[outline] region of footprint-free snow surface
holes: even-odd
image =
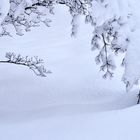
[[[90,40],[92,32],[90,25],[85,25],[82,21],[76,38],[70,38],[70,32],[71,28],[70,23],[71,15],[65,15],[66,11],[60,7],[53,18],[52,16],[53,21],[51,27],[49,28],[43,26],[32,29],[32,32],[28,33],[21,37],[19,36],[15,36],[11,38],[7,37],[0,38],[1,42],[1,46],[0,56],[4,56],[4,52],[12,52],[19,53],[24,56],[28,55],[31,56],[38,56],[44,59],[45,63],[44,64],[46,68],[53,72],[45,78],[35,76],[31,71],[24,67],[7,64],[0,64],[0,70],[1,75],[0,78],[0,140],[140,140],[139,132],[140,130],[140,106],[135,106],[137,101],[137,90],[129,93],[125,93],[125,85],[120,81],[124,70],[121,67],[117,69],[112,80],[106,80],[102,79],[102,74],[99,70],[94,61],[94,53],[90,49]],[[120,55],[116,61],[120,64]]]

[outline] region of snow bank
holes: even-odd
[[[37,120],[33,120],[29,122],[24,122],[12,124],[9,124],[5,125],[1,124],[0,129],[0,139],[3,140],[15,140],[41,140],[94,140],[92,139],[98,140],[139,140],[140,120],[139,118],[140,114],[140,106],[136,106],[125,110],[113,111],[112,111],[100,113],[89,113],[77,115],[74,114],[66,116],[59,116],[56,114],[60,112],[55,112],[55,114],[56,115],[45,118],[41,118]],[[50,110],[50,112],[46,112],[46,113],[50,114],[49,113],[54,110]]]

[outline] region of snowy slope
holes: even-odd
[[[140,111],[139,106],[128,109],[124,109],[136,104],[136,97],[137,91],[135,90],[126,94],[124,85],[122,84],[121,79],[123,72],[123,68],[120,67],[115,73],[115,77],[111,80],[104,80],[101,75],[94,61],[94,54],[90,50],[90,40],[92,31],[89,25],[85,25],[81,20],[80,28],[84,29],[78,32],[77,38],[70,38],[70,15],[65,15],[65,11],[60,7],[56,12],[51,28],[44,28],[44,26],[32,30],[32,32],[26,34],[22,37],[16,36],[12,38],[0,38],[1,46],[1,50],[0,55],[2,56],[5,52],[10,51],[22,54],[23,55],[37,55],[44,59],[47,68],[53,72],[46,78],[36,77],[31,71],[26,68],[12,65],[0,64],[0,71],[1,74],[0,79],[1,86],[0,87],[0,140],[78,140],[133,140],[131,139],[140,140],[137,136],[139,129],[139,117]]]
[[[56,113],[55,116],[50,116],[43,118],[42,118],[35,120],[17,123],[13,124],[1,125],[1,130],[0,128],[1,133],[0,138],[2,140],[35,140],[72,140],[94,140],[92,139],[101,140],[139,140],[139,133],[140,125],[139,127],[140,119],[139,121],[140,110],[138,105],[137,107],[133,107],[126,110],[114,111],[107,112],[95,114],[93,113],[87,113],[78,115],[58,116]]]

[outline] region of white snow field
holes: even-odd
[[[19,36],[13,36],[13,38],[6,37],[0,38],[0,56],[4,56],[5,52],[14,52],[22,54],[24,56],[28,55],[32,56],[36,55],[44,59],[47,69],[51,70],[53,74],[49,74],[46,78],[36,77],[33,72],[24,67],[7,64],[0,64],[0,74],[1,72],[0,81],[0,140],[140,140],[139,132],[140,130],[140,107],[136,106],[138,90],[135,88],[127,94],[125,90],[125,85],[120,81],[123,73],[123,68],[117,68],[117,69],[112,80],[106,80],[102,79],[102,74],[99,70],[94,61],[94,52],[90,51],[91,48],[90,43],[92,32],[90,25],[86,25],[81,21],[80,28],[76,38],[70,38],[70,32],[71,28],[70,23],[70,15],[66,15],[67,10],[60,8],[52,18],[53,20],[51,27],[49,28],[42,26],[34,29],[30,32],[21,37]],[[116,59],[117,63],[121,63],[120,57]]]

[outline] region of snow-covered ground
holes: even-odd
[[[125,91],[125,85],[120,81],[123,73],[123,68],[118,68],[115,73],[113,80],[106,80],[102,79],[102,74],[99,70],[94,61],[94,52],[90,51],[91,48],[90,43],[92,32],[90,25],[86,25],[81,21],[80,28],[76,38],[71,38],[70,35],[71,28],[70,23],[70,15],[65,15],[66,11],[60,7],[53,18],[52,28],[44,28],[44,25],[38,28],[34,28],[31,33],[26,33],[23,37],[15,36],[12,38],[6,37],[0,38],[1,49],[0,56],[3,56],[5,52],[10,52],[8,51],[19,53],[23,55],[36,56],[36,55],[44,59],[46,68],[52,71],[52,74],[48,74],[47,78],[36,77],[31,71],[24,67],[7,64],[0,64],[0,74],[1,72],[0,81],[0,140],[139,140],[140,120],[139,118],[140,114],[140,110],[139,106],[135,106],[137,101],[137,88],[127,94]],[[116,61],[120,62],[118,57]]]

